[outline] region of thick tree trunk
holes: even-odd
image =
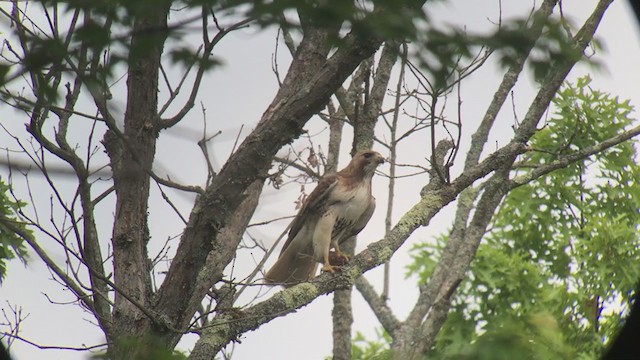
[[[163,1],[136,18],[132,36],[127,85],[128,90],[126,112],[124,118],[124,131],[118,135],[112,129],[105,136],[104,143],[111,161],[115,188],[117,199],[112,241],[114,265],[114,281],[118,287],[113,310],[113,332],[110,337],[115,341],[110,351],[114,358],[131,358],[132,354],[126,353],[132,349],[121,345],[120,341],[140,337],[148,329],[150,320],[137,305],[148,306],[150,301],[151,283],[147,245],[149,240],[148,217],[147,211],[151,170],[155,153],[158,130],[157,95],[160,60],[166,35],[167,18],[170,2]]]
[[[305,32],[305,36],[297,49],[294,59],[281,88],[272,104],[266,111],[258,125],[228,161],[195,205],[166,279],[159,292],[157,310],[165,315],[177,327],[184,327],[195,311],[197,305],[216,279],[193,276],[200,273],[208,255],[214,248],[231,245],[220,243],[219,235],[221,230],[227,227],[240,203],[246,200],[244,192],[251,182],[264,177],[271,164],[272,158],[280,147],[300,135],[304,124],[325,103],[332,92],[352,70],[341,72],[331,72],[331,76],[342,75],[341,80],[336,80],[332,90],[316,89],[327,93],[322,97],[316,97],[314,93],[308,94],[311,89],[310,78],[322,83],[324,79],[318,79],[318,70],[327,66],[327,56],[331,48],[330,38],[337,34],[337,29],[312,29]],[[180,339],[180,335],[167,331],[165,341],[173,346]],[[234,250],[223,259],[219,259],[222,270],[233,258]],[[376,45],[368,45],[367,49],[372,52],[376,50]]]

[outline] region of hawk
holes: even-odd
[[[336,173],[323,177],[308,197],[293,221],[286,241],[277,261],[265,275],[265,279],[268,283],[288,286],[311,279],[315,273],[318,263],[322,263],[322,272],[335,272],[337,267],[331,262],[342,264],[350,259],[340,251],[340,244],[359,233],[369,221],[375,208],[375,199],[371,193],[371,181],[377,166],[385,162],[383,156],[376,151],[366,150],[355,154],[348,166]],[[335,252],[329,252],[332,247]]]

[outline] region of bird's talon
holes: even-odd
[[[334,273],[340,269],[336,266],[335,266],[328,264],[324,264],[321,270],[323,273],[326,272],[330,273]]]

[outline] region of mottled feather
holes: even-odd
[[[325,176],[307,198],[299,212],[293,221],[286,241],[278,259],[265,276],[266,282],[288,286],[308,280],[314,276],[319,262],[323,264],[323,271],[335,271],[335,266],[330,263],[329,249],[334,248],[333,254],[348,260],[340,251],[339,246],[349,238],[356,235],[365,227],[372,215],[375,208],[375,199],[371,194],[371,180],[378,165],[384,162],[383,157],[377,152],[368,150],[359,152],[354,156],[348,166],[337,173]]]

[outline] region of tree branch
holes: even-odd
[[[455,265],[469,267],[459,254],[467,240],[458,246],[459,237],[452,238],[445,248],[428,284],[422,288],[419,298],[406,323],[402,326],[401,336],[395,337],[393,347],[396,358],[401,359],[409,354],[418,355],[414,352],[416,344],[413,331],[432,308],[442,288],[449,277],[450,268]],[[534,133],[537,125],[548,105],[568,73],[578,59],[556,62],[532,104],[521,126],[517,129],[516,134],[512,143],[525,143]],[[575,39],[575,46],[580,52],[584,51],[608,5],[612,1],[608,0],[599,3],[591,16],[584,24]],[[469,199],[465,199],[465,206],[460,208],[456,218],[459,229],[457,235],[464,235],[465,239],[480,237],[484,234],[474,233],[483,227],[478,222],[475,228],[467,228],[465,219],[471,209],[467,203],[475,197],[470,192]],[[482,126],[489,126],[493,122],[491,113],[495,110],[490,106],[485,119],[474,139],[479,147],[475,148],[474,151],[481,151],[482,145],[479,141],[485,136],[484,131],[489,131]],[[427,333],[434,337],[440,324],[434,323],[423,325],[423,337]],[[476,161],[474,157],[468,157],[466,166],[471,165]],[[503,85],[509,86],[510,81],[506,76]],[[491,200],[491,196],[499,196],[496,194],[487,194]],[[499,97],[494,97],[494,103]],[[500,199],[493,198],[498,203]],[[434,313],[435,318],[441,319]],[[513,158],[506,163],[513,162]],[[467,260],[470,263],[472,257]],[[426,349],[429,344],[424,345]]]
[[[531,46],[524,51],[508,69],[503,78],[488,107],[486,112],[475,133],[472,135],[470,148],[467,154],[465,165],[465,169],[478,163],[480,157],[488,138],[489,133],[499,112],[503,105],[509,93],[516,83],[526,61],[535,43],[531,41]],[[559,0],[545,0],[541,5],[540,9],[536,11],[534,18],[534,23],[527,29],[527,33],[539,40],[543,29],[542,23],[548,19]]]
[[[163,119],[158,122],[161,129],[166,129],[172,127],[183,119],[193,107],[198,94],[203,77],[207,67],[203,66],[199,66],[193,82],[189,96],[182,108],[172,117],[167,119]],[[255,19],[250,18],[248,19],[244,19],[224,29],[220,29],[211,41],[205,44],[205,47],[203,51],[202,60],[207,60],[209,59],[214,48],[227,34],[233,31],[244,27]],[[171,96],[163,106],[159,113],[162,114],[171,104],[175,99],[178,94],[183,83],[181,80],[180,84],[172,94]]]
[[[477,180],[503,165],[511,159],[527,149],[523,144],[512,143],[499,150],[455,180],[439,189],[424,192],[419,202],[407,211],[386,237],[369,245],[366,249],[353,258],[340,274],[322,274],[311,281],[302,283],[274,294],[271,298],[250,307],[241,312],[241,316],[225,313],[216,316],[209,327],[203,329],[200,340],[196,344],[189,359],[208,359],[244,332],[253,330],[277,317],[283,316],[305,306],[319,296],[352,286],[363,273],[387,261],[390,257],[418,227],[426,225],[444,206],[453,201],[460,192]]]
[[[55,263],[55,262],[39,244],[32,235],[14,224],[14,221],[3,216],[0,216],[0,223],[12,232],[16,234],[26,241],[43,261],[65,284],[72,291],[79,301],[81,301],[91,312],[97,316],[97,314],[94,303],[89,295],[86,294],[76,283],[73,279],[68,276],[66,272]]]
[[[509,185],[511,189],[524,185],[541,177],[555,170],[564,168],[571,164],[595,154],[602,152],[623,142],[640,135],[640,126],[637,126],[629,130],[623,132],[598,144],[561,157],[554,161],[537,167],[525,174],[517,177],[511,180]]]
[[[157,308],[179,324],[190,318],[195,309],[188,307],[189,301],[184,301],[184,295],[203,298],[204,293],[195,293],[194,273],[200,273],[207,255],[218,241],[219,231],[225,227],[244,198],[244,190],[253,182],[265,176],[275,154],[281,147],[300,135],[304,124],[327,103],[331,95],[362,60],[375,52],[381,42],[376,36],[348,35],[339,48],[330,59],[323,58],[321,54],[328,54],[330,47],[326,41],[337,29],[308,32],[299,46],[294,60],[280,90],[257,126],[232,155],[195,204],[177,252],[164,282],[159,290]],[[166,333],[169,344],[175,343],[179,338],[178,334]]]
[[[392,309],[388,306],[384,298],[378,295],[374,289],[364,276],[362,276],[356,280],[355,285],[358,290],[368,304],[387,333],[393,338],[396,330],[400,325],[400,322],[393,313]]]

